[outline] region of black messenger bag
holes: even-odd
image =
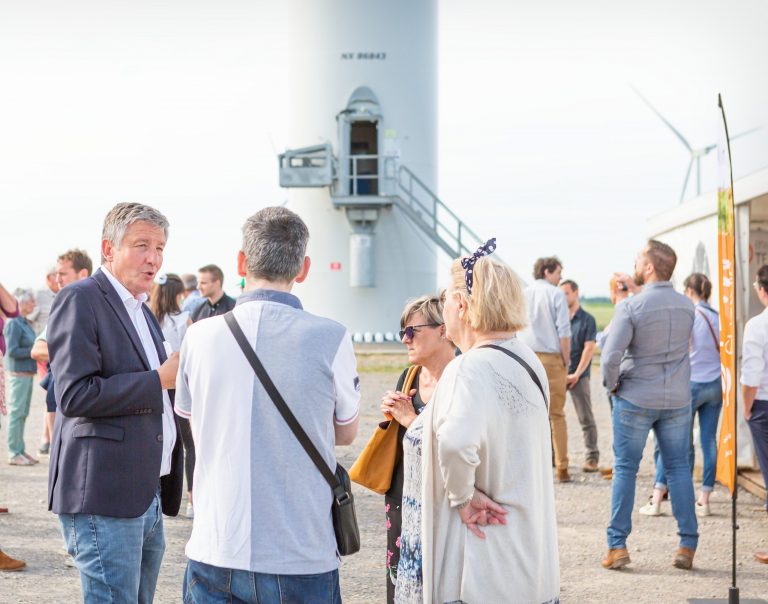
[[[350,555],[358,552],[360,548],[360,537],[350,479],[344,467],[337,463],[335,474],[325,462],[319,452],[297,420],[278,391],[236,320],[231,311],[223,315],[226,322],[251,366],[280,413],[299,442],[330,486],[334,497],[331,510],[338,552],[342,555]]]

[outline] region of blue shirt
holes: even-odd
[[[571,328],[566,299],[562,290],[543,279],[538,279],[525,289],[525,293],[530,324],[519,336],[522,342],[529,346],[534,352],[545,353],[561,353],[560,338],[571,337]]]
[[[6,340],[7,350],[5,354],[5,369],[10,372],[29,372],[34,373],[37,367],[36,362],[30,356],[31,350],[35,340],[35,333],[31,324],[23,317],[20,316],[10,320],[5,326],[4,331],[4,336]]]
[[[682,294],[675,292],[669,280],[647,284],[641,293],[620,302],[616,307],[610,333],[601,356],[603,382],[605,387],[636,406],[651,409],[669,409],[678,408],[691,404],[689,343],[694,319],[694,308],[692,302]]]
[[[703,301],[696,303],[693,328],[691,338],[690,352],[691,370],[691,381],[695,382],[708,383],[720,378],[721,370],[719,343],[720,338],[719,315],[711,306]]]

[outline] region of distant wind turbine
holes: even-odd
[[[717,143],[698,148],[693,148],[683,135],[658,111],[638,89],[632,86],[633,90],[638,96],[662,121],[675,135],[683,144],[690,154],[690,158],[679,200],[680,204],[684,201],[685,193],[687,189],[689,179],[694,162],[696,163],[696,192],[697,196],[701,194],[701,171],[700,164],[701,158],[705,156],[717,147]],[[741,132],[730,137],[731,141],[760,129],[760,126]]]

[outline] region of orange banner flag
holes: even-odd
[[[738,377],[736,373],[736,274],[735,249],[734,204],[730,152],[726,121],[720,98],[719,103],[723,116],[723,139],[718,145],[719,186],[718,191],[718,270],[720,302],[720,345],[723,407],[719,441],[716,478],[729,489],[732,496],[735,490],[737,470],[736,431],[737,412],[736,403],[736,389],[738,385]]]

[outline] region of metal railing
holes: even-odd
[[[452,258],[471,254],[482,241],[478,235],[432,192],[430,188],[405,166],[400,166],[398,170],[398,190],[404,198],[401,206],[418,225]]]

